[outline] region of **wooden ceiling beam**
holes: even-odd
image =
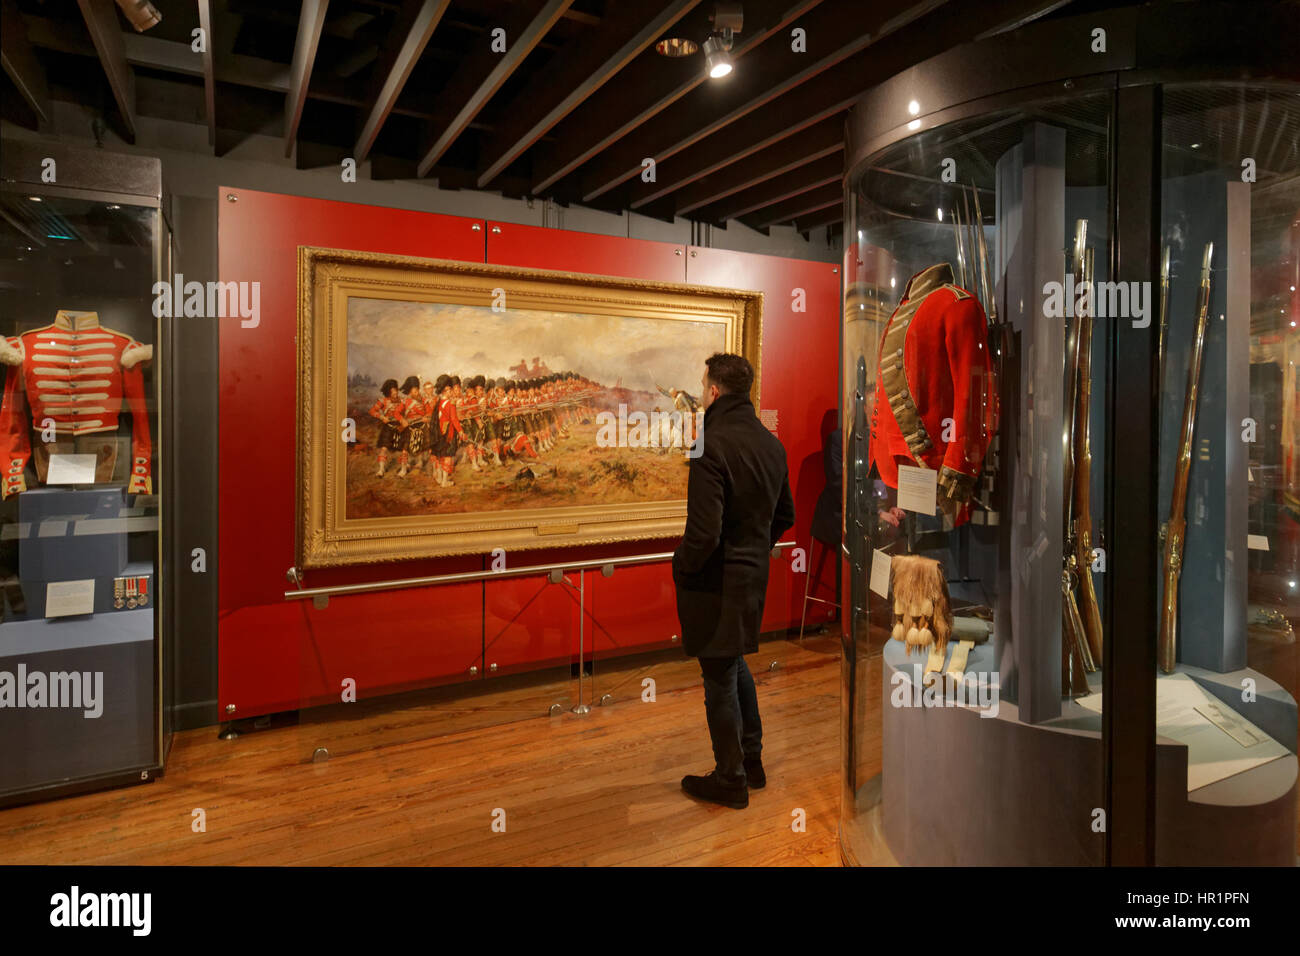
[[[616,3],[598,31],[586,31],[567,44],[533,80],[529,89],[520,93],[504,112],[507,122],[485,147],[483,170],[477,181],[480,189],[489,183],[558,123],[572,112],[696,5],[701,0],[660,0],[655,15],[647,20],[644,3]]]
[[[797,52],[785,33],[773,36],[727,78],[706,83],[684,98],[641,136],[625,139],[604,152],[580,174],[583,200],[588,202],[614,186],[639,176],[645,157],[655,160],[657,180],[674,178],[667,160],[814,79],[875,43],[878,20],[874,10],[859,17],[848,16],[839,3],[815,7],[796,24],[805,31],[809,52]],[[917,8],[932,9],[944,0],[888,0],[886,15],[902,5],[907,11]]]
[[[211,0],[197,0],[199,25],[205,40],[200,57],[204,86],[205,115],[208,133],[208,146],[216,148],[216,91],[213,40],[213,24]]]
[[[24,23],[14,0],[4,0],[0,5],[0,17],[5,25],[0,33],[0,64],[34,114],[39,126],[50,122],[50,102],[48,86],[45,73],[28,38]]]
[[[802,233],[806,233],[813,229],[838,223],[842,223],[844,219],[843,203],[828,207],[820,211],[796,218],[794,222],[795,229]]]
[[[742,218],[770,206],[822,186],[841,182],[843,174],[843,153],[836,153],[802,166],[785,175],[771,179],[760,185],[698,210],[697,215],[693,217],[704,221],[723,221]]]
[[[740,221],[754,228],[761,228],[779,224],[785,224],[791,221],[826,209],[831,206],[842,204],[843,196],[842,189],[838,182],[801,193],[786,201],[769,206],[750,216],[741,218]]]
[[[476,50],[468,55],[457,68],[449,85],[438,98],[439,105],[426,131],[429,144],[422,150],[418,165],[419,176],[426,175],[572,4],[575,0],[549,0],[543,5],[532,3],[521,4],[503,26],[507,44],[506,52],[493,51],[485,36]]]
[[[134,76],[126,60],[116,6],[112,0],[78,0],[78,4],[101,65],[108,80],[128,141],[134,144],[136,136],[134,108]]]
[[[388,52],[381,63],[382,69],[376,74],[383,77],[375,93],[353,150],[354,157],[359,164],[364,160],[373,146],[385,121],[393,110],[404,87],[435,29],[450,4],[450,0],[406,0],[393,30],[396,46]]]
[[[649,49],[631,66],[590,98],[583,108],[556,127],[553,143],[534,163],[538,171],[533,192],[540,193],[637,129],[706,81],[702,54],[679,59],[663,58]],[[745,6],[744,31],[738,35],[731,55],[737,61],[823,0],[749,0]],[[702,43],[711,29],[711,8],[701,7],[681,22],[674,34]]]
[[[285,103],[284,150],[285,158],[292,155],[301,118],[308,94],[311,76],[327,14],[329,0],[303,0],[302,10],[298,25],[293,56],[290,71],[290,84]]]
[[[745,159],[725,167],[715,175],[705,176],[675,194],[675,207],[679,215],[686,215],[725,198],[796,170],[807,164],[831,155],[842,153],[844,149],[844,118],[838,114],[818,123],[796,136],[788,137]]]

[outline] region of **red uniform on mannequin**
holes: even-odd
[[[952,268],[945,263],[927,268],[910,279],[881,339],[868,466],[875,465],[886,485],[897,489],[899,464],[937,469],[939,502],[958,526],[969,520],[970,504],[990,441],[997,429],[997,395],[987,341],[987,318],[976,297],[953,284]]]
[[[30,430],[41,430],[46,419],[53,420],[56,438],[116,431],[124,401],[132,416],[132,463],[128,493],[151,493],[151,440],[142,368],[152,357],[152,346],[141,344],[122,333],[99,325],[98,313],[59,310],[53,324],[0,341],[0,362],[8,366],[0,415],[0,455],[4,468],[3,497],[26,490],[24,470],[31,455]]]

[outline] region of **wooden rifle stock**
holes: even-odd
[[[1178,593],[1184,549],[1186,500],[1192,453],[1204,342],[1207,330],[1211,288],[1211,268],[1213,243],[1207,243],[1204,251],[1198,302],[1196,326],[1189,369],[1171,499],[1170,514],[1165,531],[1163,575],[1164,590],[1158,636],[1158,664],[1165,674],[1175,670],[1177,655]]]

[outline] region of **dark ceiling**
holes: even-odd
[[[220,155],[251,134],[279,136],[300,167],[336,165],[345,157],[370,161],[374,179],[435,177],[443,188],[480,188],[668,219],[678,216],[719,224],[735,218],[755,228],[789,224],[803,232],[840,223],[844,111],[876,82],[950,47],[1062,9],[1061,0],[744,0],[744,29],[734,39],[735,72],[720,81],[705,78],[702,54],[672,60],[654,52],[658,39],[678,35],[701,43],[709,33],[716,0],[154,0],[163,21],[137,34],[112,0],[0,0],[4,45],[3,114],[34,129],[48,124],[51,98],[91,105],[123,138],[134,142],[137,117],[152,117],[206,124],[210,148]],[[202,23],[210,40],[202,53],[193,50],[193,36]],[[654,182],[641,178],[646,158],[655,160]],[[806,51],[792,48],[796,27],[806,36]],[[496,30],[504,30],[506,51],[492,48]]]

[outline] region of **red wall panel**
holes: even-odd
[[[822,450],[824,438],[835,426],[839,401],[838,371],[839,357],[840,276],[839,265],[693,247],[687,253],[687,280],[693,284],[761,290],[764,295],[760,408],[777,411],[777,434],[786,449],[797,518],[794,531],[784,540],[794,540],[807,554],[811,538],[810,529],[815,503],[825,484]],[[799,625],[805,582],[803,574],[795,572],[788,555],[773,565],[763,630]],[[809,621],[826,620],[826,605],[810,605]],[[827,573],[833,591],[833,567]],[[804,311],[795,311],[796,304],[803,304]]]
[[[616,276],[677,283],[686,282],[685,245],[496,222],[488,222],[486,262],[520,267]]]
[[[719,286],[762,289],[766,293],[762,404],[780,410],[780,436],[788,450],[802,545],[821,480],[819,408],[835,408],[839,281],[833,266],[661,243],[222,188],[219,225],[220,279],[260,282],[262,320],[254,329],[226,319],[220,333],[220,588],[219,707],[235,704],[237,717],[338,701],[342,680],[352,678],[363,696],[468,679],[471,666],[484,678],[577,660],[579,597],[572,588],[540,577],[336,597],[323,609],[283,599],[286,570],[295,563],[297,246],[310,245]],[[610,579],[594,571],[585,574],[585,655],[608,656],[667,645],[679,628],[668,564],[619,567]],[[306,573],[307,587],[485,569],[481,555]],[[764,629],[797,626],[804,581],[790,571],[789,555],[774,562]],[[529,551],[510,556],[512,566],[673,550],[675,539],[570,550]],[[808,314],[788,316],[789,287],[802,284],[808,293]]]
[[[482,261],[484,225],[478,220],[228,188],[219,189],[219,279],[260,284],[260,323],[245,329],[237,319],[224,320],[220,330],[219,521],[219,713],[246,716],[338,699],[340,678],[351,677],[362,691],[381,692],[458,676],[481,654],[481,587],[441,589],[436,598],[428,591],[407,590],[336,599],[319,612],[308,603],[285,603],[286,570],[295,564],[296,479],[297,251],[300,244],[462,260]],[[308,587],[482,568],[482,558],[471,558],[307,573]]]

